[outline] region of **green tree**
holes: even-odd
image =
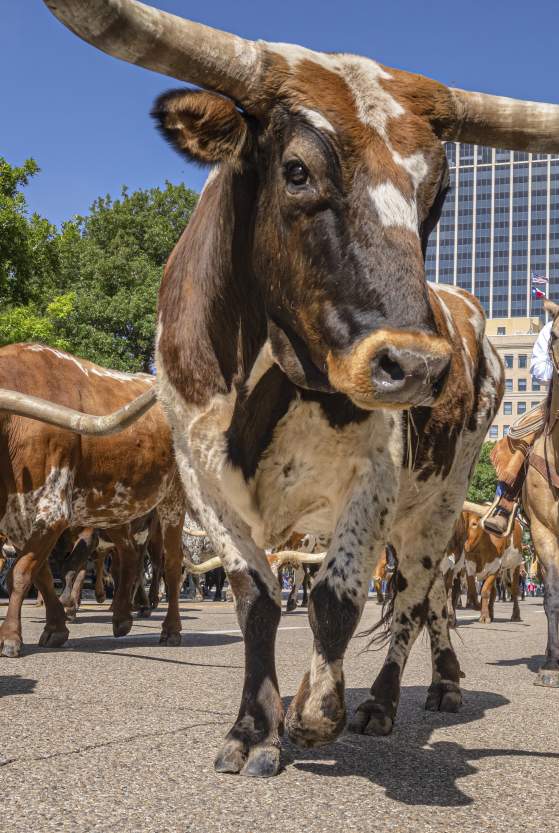
[[[58,241],[60,268],[59,289],[76,293],[72,312],[62,321],[61,332],[71,346],[72,352],[116,369],[149,371],[153,361],[153,347],[155,335],[155,314],[158,290],[166,260],[188,222],[196,203],[197,195],[182,185],[176,186],[167,182],[164,189],[140,190],[130,194],[124,188],[120,199],[100,198],[93,205],[89,215],[76,218],[64,225]]]
[[[497,481],[497,477],[494,468],[490,461],[490,455],[495,443],[485,442],[482,448],[467,495],[468,499],[477,503],[482,503],[488,501],[492,502],[494,498]]]
[[[125,370],[150,370],[152,365],[157,294],[165,262],[189,220],[198,196],[183,185],[176,186],[166,182],[165,187],[137,191],[131,194],[124,187],[119,199],[113,200],[108,196],[96,200],[87,216],[77,216],[65,223],[60,230],[36,213],[30,216],[22,190],[40,170],[32,158],[17,168],[0,157],[0,344],[33,340],[59,347],[108,367]]]

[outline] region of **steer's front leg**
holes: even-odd
[[[287,723],[290,738],[300,746],[306,747],[324,744],[333,741],[344,728],[346,716],[344,692],[343,658],[348,644],[359,621],[368,592],[368,586],[374,564],[384,543],[384,532],[394,508],[394,497],[390,492],[381,497],[371,494],[369,484],[365,482],[351,501],[338,525],[331,545],[311,592],[309,602],[309,618],[314,637],[314,646],[310,670],[305,676],[288,712]]]

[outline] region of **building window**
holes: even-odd
[[[535,392],[540,391],[541,389],[540,383],[535,379],[533,377],[532,382],[532,391]]]
[[[505,354],[504,358],[504,362],[505,368],[509,369],[513,368],[513,355],[509,354]]]
[[[521,369],[526,369],[527,367],[527,360],[528,358],[526,354],[519,354],[518,359],[518,367]]]
[[[512,392],[513,388],[513,383],[512,379],[506,379],[505,382],[505,390],[508,391]]]
[[[540,403],[536,401],[532,401],[531,404],[531,409],[533,409],[539,406]]]
[[[517,403],[517,414],[522,414],[526,413],[527,405],[525,404],[527,403],[522,401]]]
[[[497,329],[497,334],[498,336],[502,336],[506,335],[506,327],[502,326],[498,326]]]
[[[524,378],[519,378],[518,381],[518,391],[525,392],[527,389],[527,380]]]
[[[512,402],[504,402],[503,409],[504,416],[505,415],[512,415]]]
[[[492,439],[497,439],[498,437],[498,426],[493,424],[490,428],[489,433],[489,437]]]
[[[510,425],[504,425],[503,428],[503,435],[504,437],[508,435],[510,429]]]

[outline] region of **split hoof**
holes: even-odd
[[[73,608],[74,609],[70,609],[66,610],[66,621],[70,623],[75,623],[77,620],[77,609]]]
[[[430,686],[425,705],[425,710],[435,712],[454,713],[458,712],[462,704],[462,695],[459,686],[453,683],[438,683]]]
[[[371,699],[368,699],[359,706],[349,722],[348,727],[348,731],[358,734],[381,736],[387,736],[392,732],[394,724],[394,718],[388,714],[381,704],[376,702]]]
[[[550,669],[540,668],[534,682],[534,685],[550,688],[559,688],[559,669]]]
[[[479,622],[483,624],[491,624],[493,619],[489,616],[483,615],[479,617]]]
[[[129,618],[119,622],[113,621],[113,635],[118,638],[126,636],[131,630],[133,625],[133,618]]]
[[[343,682],[341,688],[341,692],[336,688],[323,693],[320,698],[314,697],[309,682],[309,675],[307,671],[295,697],[289,707],[286,718],[286,726],[290,739],[298,746],[302,748],[310,748],[331,743],[339,736],[345,726],[346,718],[346,711],[343,696]]]
[[[1,655],[8,658],[19,658],[23,652],[23,642],[18,636],[13,638],[5,638],[2,643]]]
[[[214,760],[214,768],[216,772],[226,774],[239,774],[244,767],[247,760],[247,752],[244,744],[237,740],[226,740],[222,748]]]
[[[296,600],[288,600],[286,607],[286,612],[288,613],[293,611],[297,609],[297,604]]]
[[[97,603],[101,604],[105,603],[107,596],[106,598],[106,593],[97,593],[96,591],[95,596]]]
[[[69,632],[67,628],[64,628],[60,630],[54,631],[45,628],[41,635],[38,643],[40,647],[58,648],[64,645],[67,641],[69,637]]]
[[[281,766],[280,751],[279,747],[271,745],[253,747],[250,752],[246,763],[240,772],[241,776],[252,777],[267,778],[275,776],[279,773]]]
[[[138,609],[137,614],[137,618],[139,619],[150,618],[152,613],[152,611],[151,607],[142,607]]]

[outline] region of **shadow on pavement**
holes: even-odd
[[[472,763],[489,757],[502,758],[507,756],[551,759],[559,762],[559,753],[542,753],[519,749],[468,749],[453,741],[437,741],[429,743],[432,732],[439,728],[452,727],[480,720],[492,709],[507,705],[509,701],[505,697],[491,692],[464,690],[464,705],[458,714],[429,713],[423,710],[427,689],[420,686],[403,687],[398,719],[392,735],[385,737],[368,736],[345,733],[336,743],[315,749],[301,750],[288,742],[285,751],[285,761],[299,770],[323,776],[341,777],[348,776],[361,776],[384,788],[387,797],[407,805],[462,807],[475,803],[473,799],[462,792],[456,781],[478,771]],[[348,714],[370,693],[367,689],[349,689],[347,693]]]
[[[530,657],[503,659],[492,662],[486,662],[487,665],[507,667],[510,667],[522,665],[526,665],[526,666],[530,672],[537,673],[542,665],[545,663],[546,659],[545,655],[534,655]]]
[[[32,694],[37,684],[37,680],[29,678],[24,678],[17,674],[8,676],[0,675],[0,697],[27,694]]]

